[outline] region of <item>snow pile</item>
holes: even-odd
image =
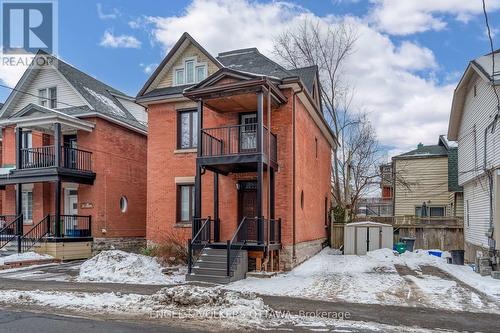
[[[281,274],[269,279],[250,278],[229,284],[227,288],[240,291],[250,291],[261,294],[291,296],[337,301],[343,301],[370,304],[381,304],[436,307],[467,311],[477,311],[500,312],[500,284],[489,277],[481,277],[468,267],[447,264],[446,259],[429,255],[427,251],[406,252],[401,255],[389,249],[382,249],[369,252],[365,255],[337,255],[332,249],[325,249],[289,272]]]
[[[101,294],[76,292],[38,291],[27,291],[5,290],[0,293],[0,304],[33,305],[75,311],[81,316],[82,312],[112,315],[128,319],[133,318],[144,319],[145,315],[149,319],[178,319],[182,322],[188,321],[191,325],[205,321],[209,326],[202,327],[215,327],[219,329],[251,329],[292,330],[291,326],[313,331],[327,331],[344,332],[359,331],[428,333],[432,331],[413,327],[393,326],[370,322],[342,320],[319,316],[304,316],[292,315],[286,312],[277,312],[265,305],[262,299],[252,294],[224,291],[219,288],[202,288],[188,285],[165,288],[152,296],[146,296],[135,294],[105,293]],[[181,299],[187,296],[191,301],[187,303]]]
[[[117,313],[142,316],[146,315],[150,318],[187,318],[201,320],[225,320],[227,325],[245,326],[262,324],[266,319],[276,317],[273,310],[265,304],[262,299],[254,294],[229,291],[225,291],[219,288],[183,285],[164,288],[152,295],[123,294],[117,293],[105,293],[101,294],[73,292],[19,291],[7,290],[0,293],[0,304],[33,304],[68,309],[70,310]]]
[[[49,260],[54,259],[52,256],[44,254],[44,255],[39,254],[34,252],[24,252],[26,253],[16,254],[11,255],[4,257],[0,257],[0,266],[8,264],[14,262],[30,261],[39,260]]]
[[[102,252],[96,256],[88,260],[81,265],[78,281],[83,282],[99,282],[122,283],[145,284],[172,284],[184,282],[184,273],[182,269],[176,273],[169,276],[162,273],[162,268],[155,258],[137,254],[130,253],[118,250],[112,250]]]
[[[112,113],[114,114],[122,117],[126,117],[126,113],[115,103],[109,98],[108,97],[98,93],[91,89],[87,87],[83,88],[97,100],[109,108]]]

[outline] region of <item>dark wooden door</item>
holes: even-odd
[[[238,201],[238,224],[242,222],[243,217],[247,217],[246,225],[242,227],[241,231],[239,232],[238,239],[241,241],[245,240],[250,241],[257,241],[257,221],[254,219],[257,215],[257,183],[252,181],[252,182],[239,182]]]

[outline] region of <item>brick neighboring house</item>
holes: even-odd
[[[6,246],[9,241],[15,242],[15,235],[24,235],[19,243],[22,251],[28,250],[41,240],[46,251],[66,259],[88,255],[89,247],[94,239],[94,251],[113,245],[118,248],[144,241],[146,216],[146,189],[147,115],[143,107],[135,103],[134,99],[50,55],[40,51],[36,56],[37,61],[42,61],[43,66],[30,66],[26,71],[0,110],[0,125],[2,129],[2,166],[0,174],[0,187],[3,204],[2,211],[3,225],[11,225],[2,231],[0,247]],[[61,252],[63,242],[66,250]]]
[[[193,263],[198,277],[227,272],[232,278],[237,269],[233,264],[233,257],[243,253],[250,269],[271,269],[292,267],[319,251],[327,238],[328,211],[331,203],[330,174],[332,149],[336,146],[336,139],[323,118],[319,93],[318,73],[316,66],[289,71],[264,56],[255,48],[243,49],[220,53],[216,58],[209,53],[188,34],[184,33],[155,71],[138,94],[137,102],[147,107],[149,120],[148,155],[148,205],[147,238],[150,243],[160,243],[172,237],[186,241],[193,238],[193,252],[199,252],[198,244],[210,244],[202,251],[216,250],[232,262],[229,268],[221,263],[223,271],[203,270]],[[228,252],[227,240],[233,240]]]
[[[462,189],[458,184],[457,148],[452,145],[442,134],[437,145],[427,145],[419,144],[416,149],[399,155],[392,158],[394,198],[394,216],[421,216],[423,207],[426,207],[425,216],[436,217],[463,217],[464,206]]]

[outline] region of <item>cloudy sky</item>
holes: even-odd
[[[315,0],[276,1],[222,0],[169,1],[147,0],[119,0],[97,1],[59,0],[59,55],[68,62],[111,85],[134,96],[162,58],[184,31],[188,32],[212,53],[244,47],[258,47],[261,52],[270,55],[274,36],[304,19],[315,17],[328,23],[346,20],[356,27],[359,36],[355,52],[346,66],[346,77],[355,90],[354,104],[357,109],[366,111],[377,130],[378,138],[387,149],[389,156],[415,147],[417,143],[435,144],[439,134],[446,133],[453,89],[470,60],[488,52],[481,0]],[[500,34],[500,0],[486,0],[497,48]],[[13,87],[22,73],[22,68],[5,67],[0,64],[0,81]],[[9,93],[8,89],[0,88],[0,99],[5,100]]]

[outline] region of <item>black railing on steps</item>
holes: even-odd
[[[254,219],[247,219],[247,217],[243,217],[242,221],[241,221],[231,239],[227,241],[227,255],[226,276],[231,277],[231,270],[234,264],[239,252],[243,246],[246,242],[248,227],[247,222]]]
[[[21,252],[25,252],[29,250],[44,237],[50,233],[50,215],[47,215],[27,232],[22,236],[21,241]]]
[[[190,238],[188,241],[188,274],[191,274],[192,268],[195,264],[201,255],[206,246],[213,241],[213,230],[210,216],[207,218],[195,218],[193,222],[193,226],[200,226],[197,233],[192,240]]]
[[[10,242],[16,238],[17,234],[17,224],[20,220],[21,224],[23,220],[23,215],[18,216],[12,215],[2,215],[0,218],[0,249],[6,246]]]

